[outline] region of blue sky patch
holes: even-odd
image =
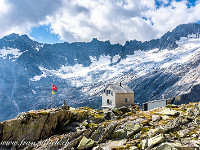
[[[59,37],[59,35],[52,33],[51,30],[50,25],[44,25],[37,27],[33,27],[29,35],[35,39],[37,41],[42,43],[46,43],[50,44],[54,43],[58,43],[62,42]]]

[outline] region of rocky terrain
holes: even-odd
[[[87,107],[75,108],[71,108],[64,106],[61,108],[54,108],[54,109],[31,111],[19,114],[15,119],[5,121],[0,123],[0,139],[1,149],[16,149],[37,150],[78,149],[107,150],[151,150],[189,150],[198,149],[200,146],[200,103],[189,103],[191,104],[173,105],[169,105],[148,111],[135,110],[131,110],[125,107],[117,108],[108,111],[94,110]]]

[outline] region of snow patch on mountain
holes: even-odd
[[[39,67],[39,68],[43,73],[41,75],[35,76],[29,80],[34,81],[38,81],[42,78],[46,78],[47,76],[46,72],[43,70],[46,70],[42,67]]]
[[[118,55],[115,55],[112,60],[112,63],[116,63],[120,58],[121,57],[118,53]]]
[[[35,90],[33,90],[31,91],[35,94],[37,94]]]
[[[42,44],[38,44],[40,45],[36,45],[38,46],[34,48],[38,51],[39,51],[41,47],[42,49],[44,45]]]
[[[7,47],[9,48],[4,48],[0,50],[0,57],[4,58],[2,59],[7,59],[11,60],[11,58],[14,62],[22,53],[22,51],[21,53],[19,49],[11,48]]]

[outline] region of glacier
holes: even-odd
[[[111,80],[122,75],[126,72],[130,70],[134,70],[134,78],[138,78],[156,70],[164,70],[167,72],[179,73],[172,70],[174,68],[185,63],[190,63],[200,52],[200,38],[195,37],[193,38],[189,35],[190,38],[181,38],[181,40],[177,41],[178,47],[172,50],[164,49],[163,50],[155,49],[147,51],[140,51],[142,50],[134,51],[134,55],[129,55],[124,59],[123,59],[116,64],[112,65],[113,61],[114,63],[119,60],[120,56],[116,54],[111,60],[109,55],[105,56],[106,55],[100,55],[99,59],[93,58],[95,57],[90,56],[91,62],[90,66],[85,67],[81,64],[76,64],[73,66],[61,66],[61,68],[57,70],[51,70],[40,67],[40,68],[43,73],[40,77],[36,76],[33,78],[37,78],[37,82],[41,77],[48,75],[51,76],[53,75],[63,79],[71,79],[71,84],[78,87],[83,86],[89,84],[101,82],[106,82]],[[98,72],[102,72],[99,77],[93,75],[100,73]],[[188,79],[185,83],[189,82]],[[132,79],[132,75],[130,78]]]

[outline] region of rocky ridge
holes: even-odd
[[[169,149],[173,150],[182,149],[198,149],[200,146],[200,103],[189,103],[191,104],[173,105],[169,105],[148,111],[132,111],[128,108],[123,107],[121,108],[116,108],[111,111],[94,110],[87,107],[73,108],[68,109],[67,107],[53,109],[32,111],[21,113],[14,119],[6,121],[0,123],[0,139],[1,148],[14,149],[31,149],[29,150],[58,149],[82,149],[105,150],[140,150],[149,149],[158,150]]]

